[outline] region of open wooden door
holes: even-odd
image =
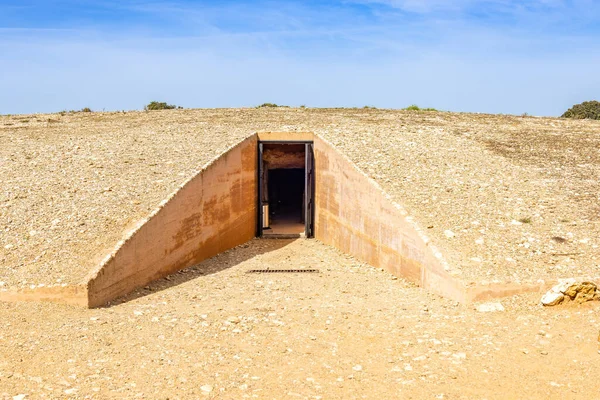
[[[258,190],[257,206],[258,212],[257,224],[256,237],[262,237],[263,233],[263,218],[264,220],[263,209],[264,187],[265,171],[263,157],[263,144],[259,142],[258,145],[258,174],[257,178]]]
[[[314,160],[313,143],[306,143],[305,146],[305,201],[304,207],[305,225],[305,235],[308,239],[314,237],[314,217],[315,213],[314,208],[314,193],[315,189],[314,166]]]

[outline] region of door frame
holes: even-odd
[[[314,237],[315,194],[315,175],[314,142],[311,140],[259,140],[257,149],[257,214],[256,237],[263,237],[263,208],[262,199],[264,195],[263,179],[266,172],[263,159],[264,149],[263,144],[305,144],[305,188],[304,186],[305,199],[303,207],[305,226],[305,237],[310,238]],[[310,166],[310,171],[307,167]]]
[[[315,193],[315,171],[314,148],[313,143],[305,143],[305,186],[304,190],[305,196],[304,212],[305,230],[305,234],[306,238],[310,238],[314,237],[314,227],[315,205],[314,197]]]

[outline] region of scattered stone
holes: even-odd
[[[201,390],[204,394],[208,394],[212,392],[213,390],[213,386],[208,384],[206,385],[201,386]]]
[[[550,290],[556,293],[560,293],[559,292],[564,294],[570,287],[576,283],[576,280],[573,278],[569,278],[567,279],[563,279],[559,280],[559,283]]]
[[[564,298],[564,296],[561,292],[557,293],[552,291],[548,291],[542,298],[541,301],[542,305],[547,306],[554,306],[559,304],[563,302]]]
[[[578,303],[583,303],[589,301],[600,300],[600,292],[598,289],[596,284],[592,282],[577,282],[572,278],[562,280],[542,297],[541,302],[544,306],[552,306],[560,304],[566,299],[575,301]]]
[[[574,300],[579,303],[582,303],[595,300],[599,294],[598,293],[596,284],[589,282],[584,282],[580,283],[576,283],[570,286],[564,293],[567,296],[572,300]]]
[[[491,302],[489,303],[484,303],[477,305],[476,309],[480,312],[498,312],[505,311],[505,309],[500,302]]]

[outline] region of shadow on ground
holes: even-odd
[[[260,239],[256,238],[244,244],[224,252],[193,266],[171,274],[165,277],[150,283],[142,288],[137,289],[129,294],[115,300],[100,308],[107,308],[131,301],[136,299],[174,287],[194,279],[199,279],[204,276],[208,276],[236,266],[256,256],[278,250],[290,244],[296,240],[303,240],[301,239]],[[270,267],[265,264],[265,268]]]

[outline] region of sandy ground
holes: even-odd
[[[256,240],[189,269],[164,279],[104,309],[88,310],[46,304],[0,303],[0,398],[9,399],[22,394],[28,399],[47,398],[240,399],[244,398],[273,399],[592,399],[600,397],[598,338],[600,326],[600,303],[546,308],[536,305],[537,298],[524,296],[504,299],[505,312],[483,313],[432,295],[313,240]],[[248,274],[249,269],[318,269],[320,273]]]
[[[136,222],[148,215],[175,188],[222,151],[255,131],[313,131],[325,137],[376,181],[420,223],[447,258],[458,277],[466,282],[509,281],[534,281],[551,277],[600,276],[600,122],[490,115],[350,109],[231,109],[227,110],[175,110],[151,112],[57,114],[0,117],[0,286],[25,286],[34,283],[80,282]]]

